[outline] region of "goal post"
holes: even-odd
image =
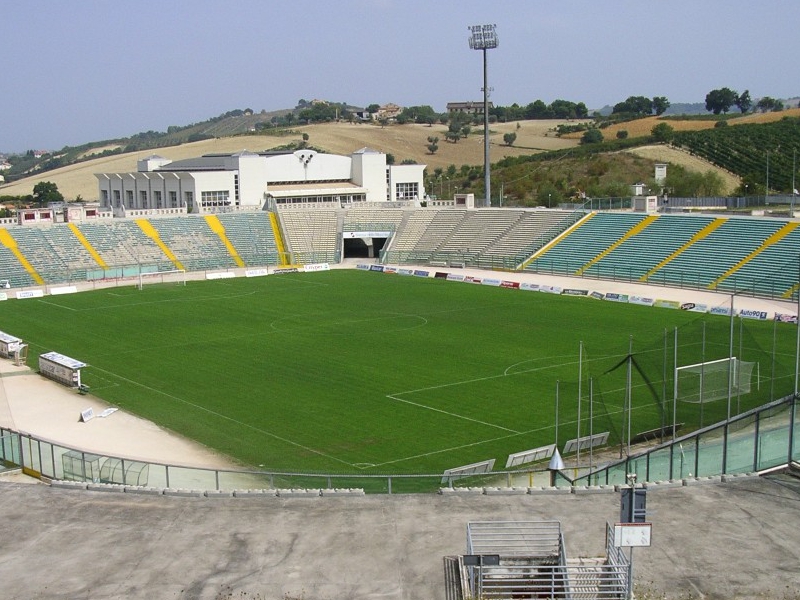
[[[175,270],[146,272],[139,272],[137,280],[137,289],[142,290],[144,285],[159,283],[173,283],[177,285],[186,285],[186,269],[173,269]]]
[[[704,403],[727,398],[730,392],[731,396],[740,396],[751,392],[753,371],[759,363],[745,361],[733,357],[682,366],[675,368],[676,395],[678,400],[690,403]]]

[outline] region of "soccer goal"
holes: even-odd
[[[734,357],[677,367],[675,371],[676,396],[680,401],[692,403],[703,403],[728,398],[729,390],[732,397],[750,393],[752,384],[753,371],[758,368],[758,362],[743,361]]]
[[[173,283],[177,285],[186,285],[186,273],[185,269],[174,269],[176,270],[145,272],[138,273],[137,287],[140,291],[144,285],[158,283]]]

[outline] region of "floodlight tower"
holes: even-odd
[[[498,45],[498,40],[496,32],[496,25],[492,24],[490,25],[475,25],[468,28],[471,32],[469,43],[470,48],[474,50],[481,50],[483,53],[483,76],[484,82],[483,86],[484,98],[484,159],[485,181],[485,206],[491,206],[490,162],[489,151],[489,104],[488,99],[489,95],[487,57],[487,50],[496,48]]]

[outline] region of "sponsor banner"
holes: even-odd
[[[459,274],[448,273],[447,278],[448,281],[454,281],[463,282],[466,276]]]
[[[501,283],[501,281],[497,279],[488,279],[486,278],[481,281],[482,285],[492,286],[499,287]]]
[[[540,287],[540,285],[531,283],[523,282],[524,283],[520,283],[519,288],[523,290],[530,291],[539,291]]]
[[[360,270],[369,270],[370,266],[371,265],[363,264],[357,264],[356,268]]]
[[[574,289],[568,288],[561,291],[562,295],[579,296],[587,296],[589,292],[588,290]]]
[[[370,266],[370,271],[382,272],[384,269],[385,268],[381,265],[376,265],[374,264]]]
[[[775,321],[798,324],[798,316],[791,314],[787,314],[775,313],[774,318]]]
[[[392,274],[396,274],[397,270],[395,267],[385,266],[383,272],[385,273]]]
[[[641,305],[648,306],[654,306],[655,300],[651,298],[644,297],[638,296],[629,296],[628,302],[631,304]]]
[[[513,282],[504,280],[500,282],[500,287],[507,288],[515,289],[519,289],[521,285],[517,282]]]
[[[50,295],[59,295],[77,293],[77,288],[73,285],[69,286],[50,288]]]
[[[590,293],[590,297],[600,300],[604,299],[605,295],[604,294],[599,292],[594,291]]]
[[[690,302],[688,303],[684,303],[680,305],[681,310],[693,312],[704,312],[702,313],[708,312],[708,305],[704,304],[698,304]]]
[[[402,269],[402,268],[397,270],[397,273],[401,275],[405,275],[409,276],[414,274],[414,271],[410,269]]]
[[[608,301],[627,303],[629,298],[627,294],[610,293],[606,293],[604,299]]]
[[[343,233],[343,238],[347,239],[362,238],[387,238],[391,236],[391,231],[348,231]]]
[[[462,280],[466,283],[472,283],[481,284],[483,278],[471,276],[465,276],[464,280]]]
[[[42,290],[28,290],[26,291],[20,291],[16,293],[16,298],[19,299],[36,298],[40,298],[44,295]]]
[[[330,270],[329,263],[318,263],[312,264],[304,265],[303,270],[305,272],[311,272],[326,271]]]
[[[731,316],[731,312],[730,308],[721,306],[717,306],[711,308],[709,312],[712,314],[718,315]]]
[[[230,272],[215,272],[206,274],[206,279],[211,280],[235,278],[235,273],[228,271]]]
[[[299,268],[297,267],[284,267],[280,268],[276,268],[273,270],[273,274],[295,273],[299,272]]]
[[[245,277],[254,277],[267,276],[269,273],[268,269],[265,269],[253,269],[245,271]]]
[[[542,292],[554,294],[561,294],[562,290],[562,288],[557,286],[546,286],[542,285],[539,287],[539,291]]]
[[[434,278],[439,279],[445,279],[445,281],[448,277],[448,273],[444,272],[435,272],[434,274]]]
[[[1,293],[0,294],[0,301],[4,301],[8,299],[8,294],[4,292],[3,292]]]
[[[742,309],[739,313],[740,317],[759,320],[767,320],[767,313],[763,311],[754,310],[748,309]]]
[[[653,305],[660,308],[680,309],[681,303],[677,301],[670,300],[656,299]]]
[[[429,271],[421,270],[413,270],[413,275],[417,277],[429,277]]]

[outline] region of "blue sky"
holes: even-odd
[[[468,25],[496,23],[500,47],[489,52],[489,81],[494,102],[503,105],[561,98],[584,103],[592,110],[634,95],[665,96],[672,102],[702,102],[709,90],[725,86],[759,96],[786,98],[800,95],[800,3],[793,0],[573,0],[569,2],[530,0],[307,0],[300,2],[261,0],[166,0],[157,4],[125,0],[39,0],[35,2],[6,2],[0,9],[2,68],[0,72],[0,152],[52,149],[200,121],[237,108],[274,110],[293,107],[299,99],[317,98],[365,106],[372,103],[427,104],[443,112],[448,101],[482,99],[482,53],[468,49]]]

